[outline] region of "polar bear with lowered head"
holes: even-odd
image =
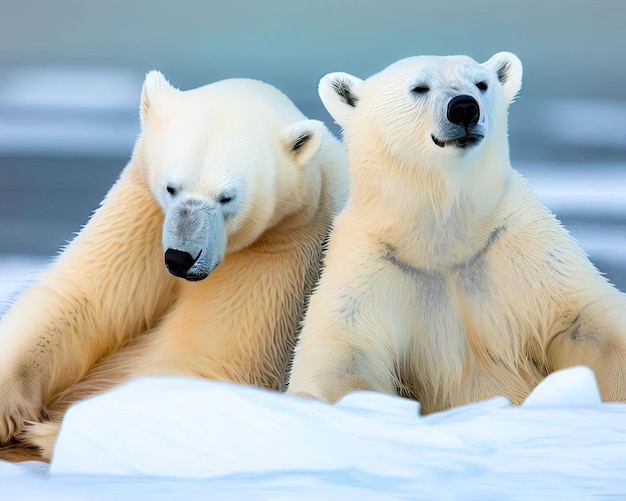
[[[349,154],[352,183],[350,197],[331,234],[323,273],[306,313],[290,376],[289,393],[333,401],[353,390],[375,390],[418,399],[425,414],[502,394],[519,404],[549,372],[575,365],[586,365],[594,369],[604,401],[626,401],[626,298],[600,275],[580,248],[510,164],[507,131],[507,109],[521,88],[522,64],[512,53],[498,53],[482,65],[465,56],[443,57],[415,57],[401,60],[364,81],[340,72],[323,77],[319,89],[324,106],[343,128]]]
[[[139,374],[185,375],[224,380],[284,391],[286,373],[305,302],[318,276],[322,244],[332,220],[346,199],[349,176],[346,150],[319,121],[307,119],[286,96],[268,84],[248,79],[230,79],[187,91],[174,89],[159,72],[148,73],[141,95],[141,132],[129,163],[97,211],[38,284],[24,293],[0,321],[0,443],[7,444],[17,437],[23,442],[41,447],[45,458],[49,458],[62,415],[69,404]],[[39,423],[24,427],[27,420]]]

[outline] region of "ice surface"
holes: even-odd
[[[596,407],[601,405],[601,395],[593,371],[586,367],[574,367],[564,369],[551,374],[539,384],[523,403],[524,407]]]
[[[47,499],[72,499],[89,494],[90,499],[172,498],[197,499],[210,492],[212,496],[268,498],[336,499],[340,498],[379,499],[401,497],[444,498],[517,499],[528,495],[539,496],[626,495],[626,404],[599,403],[593,373],[582,366],[558,372],[544,381],[521,407],[511,406],[503,396],[420,418],[416,402],[377,393],[353,393],[334,405],[227,383],[185,378],[141,378],[71,407],[63,426],[49,473],[35,472],[35,464],[14,466],[0,463],[0,483],[4,492],[34,494],[49,491]]]

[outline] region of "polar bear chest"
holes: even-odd
[[[485,249],[466,262],[441,270],[425,270],[412,266],[401,259],[392,247],[383,256],[388,289],[393,291],[397,302],[391,307],[395,310],[387,318],[388,324],[385,330],[393,336],[398,353],[406,354],[423,367],[456,364],[460,372],[468,358],[480,350],[479,358],[509,357],[516,343],[512,335],[515,329],[506,314],[508,309],[506,298],[498,288],[492,265]]]

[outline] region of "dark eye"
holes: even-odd
[[[476,87],[480,90],[484,92],[485,91],[488,89],[488,86],[486,82],[482,81],[477,83],[476,82]]]
[[[412,89],[412,92],[419,94],[423,94],[427,93],[430,89],[428,86],[422,85],[418,85]]]
[[[232,201],[233,197],[231,196],[221,196],[219,199],[219,203],[223,205],[227,204]]]
[[[176,191],[176,189],[175,188],[171,186],[167,186],[166,191],[171,195],[175,195]]]

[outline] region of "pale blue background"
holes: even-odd
[[[513,51],[524,61],[524,85],[520,100],[511,107],[511,146],[514,165],[548,191],[562,187],[558,202],[545,198],[590,253],[595,263],[626,290],[626,209],[620,193],[626,193],[626,2],[622,0],[415,1],[361,2],[355,0],[304,2],[271,0],[218,2],[194,0],[170,1],[0,0],[0,255],[51,256],[86,221],[127,160],[138,130],[137,105],[143,73],[157,67],[177,86],[185,89],[234,75],[268,80],[289,95],[309,116],[331,123],[316,94],[317,80],[329,71],[347,71],[363,78],[402,57],[421,54],[468,54],[481,62],[499,50]]]

